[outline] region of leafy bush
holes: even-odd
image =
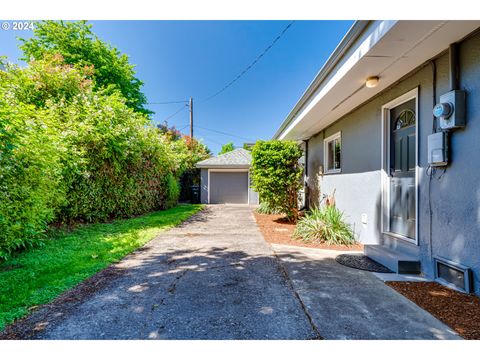
[[[166,209],[176,205],[179,195],[179,180],[184,172],[194,168],[196,162],[209,156],[210,151],[196,140],[181,136],[178,132],[169,132],[168,125],[155,128],[147,116],[151,113],[145,108],[146,98],[140,90],[142,83],[137,79],[127,56],[97,38],[85,22],[47,22],[38,23],[33,38],[23,41],[22,49],[26,60],[32,59],[25,68],[6,64],[1,56],[0,85],[0,259],[8,257],[13,251],[38,243],[51,223],[92,222],[133,216],[159,209]]]
[[[251,176],[254,190],[258,192],[261,200],[267,204],[269,208],[277,209],[286,214],[288,219],[295,221],[298,217],[298,191],[301,186],[302,169],[298,162],[302,155],[302,151],[296,142],[292,141],[270,140],[272,141],[259,141],[253,146],[252,153],[252,157]]]
[[[324,206],[320,208],[315,208],[310,211],[302,218],[297,223],[293,236],[298,239],[301,239],[308,242],[317,242],[324,243],[328,245],[352,245],[356,243],[353,232],[349,224],[345,222],[342,212],[334,206]]]
[[[272,208],[268,203],[263,202],[262,201],[258,207],[257,206],[256,212],[260,214],[281,214],[281,212],[280,210],[276,208]]]
[[[95,91],[94,83],[89,77],[89,69],[77,68],[64,63],[62,57],[54,55],[31,63],[25,69],[8,65],[5,71],[0,71],[0,258],[5,258],[12,252],[38,242],[50,223],[92,222],[141,214],[153,210],[170,208],[176,204],[179,193],[178,179],[184,170],[191,166],[193,157],[187,140],[170,140],[155,127],[151,123],[147,117],[131,109],[118,91]]]
[[[20,105],[13,107],[7,105],[3,91],[0,90],[0,259],[6,257],[13,251],[33,245],[39,242],[43,231],[49,222],[53,220],[60,205],[65,201],[65,188],[61,182],[60,159],[57,150],[58,144],[55,137],[45,125],[49,123],[51,119],[44,113],[35,111],[34,106]]]
[[[174,207],[177,203],[179,196],[180,192],[180,188],[178,180],[170,173],[166,176],[166,183],[165,190],[166,188],[165,194],[166,192],[165,206],[164,204],[165,209],[168,209]]]
[[[62,210],[60,219],[65,223],[72,220],[97,221],[117,217],[127,217],[166,207],[167,186],[171,185],[165,177],[177,170],[176,158],[169,144],[155,128],[149,124],[147,119],[127,107],[118,94],[98,97],[94,92],[85,94],[80,98],[74,100],[63,112],[62,122],[66,129],[63,139],[67,147],[65,164],[63,173],[68,189],[67,204]]]

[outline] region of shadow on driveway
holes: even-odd
[[[43,339],[312,339],[319,338],[283,273],[271,248],[262,238],[248,207],[215,206],[209,208],[178,227],[162,234],[134,253],[65,294],[51,304],[43,307],[27,318],[9,327],[3,334],[2,338]]]

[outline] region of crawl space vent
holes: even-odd
[[[473,291],[473,282],[472,273],[471,269],[461,265],[442,258],[435,258],[435,276],[437,281],[447,286],[463,292],[470,293]]]

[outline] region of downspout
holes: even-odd
[[[450,90],[458,90],[459,75],[458,62],[458,48],[457,43],[452,43],[449,47],[449,82]]]
[[[429,217],[429,256],[433,261],[433,223],[432,225],[433,217],[433,212],[431,200],[431,190],[433,174],[432,171],[434,170],[431,168],[427,168],[427,173],[429,177],[428,184],[428,195]],[[432,73],[432,109],[436,103],[436,65],[435,60],[431,60],[430,62]],[[436,117],[434,115],[432,118],[432,133],[438,132],[437,131]],[[428,172],[428,169],[430,169],[430,172]]]

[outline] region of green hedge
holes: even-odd
[[[252,147],[252,159],[251,174],[253,189],[259,193],[260,200],[267,207],[286,214],[287,218],[295,222],[298,217],[298,192],[302,185],[301,178],[303,169],[298,162],[302,155],[302,150],[295,141],[275,140],[268,141],[259,141]]]
[[[50,223],[91,222],[135,215],[158,209],[165,209],[175,205],[179,194],[178,178],[186,166],[189,150],[183,139],[175,142],[170,141],[143,115],[130,109],[119,92],[95,90],[91,75],[91,69],[65,65],[61,56],[53,56],[40,61],[31,62],[26,68],[8,66],[5,71],[0,71],[0,258],[6,258],[14,251],[39,242]]]
[[[33,106],[21,105],[14,107],[5,106],[5,101],[2,96],[0,100],[0,258],[4,257],[13,250],[36,243],[49,222],[55,218],[56,212],[65,200],[65,189],[61,181],[61,164],[60,157],[54,142],[53,137],[45,126],[46,122],[38,120],[43,114],[37,112]]]

